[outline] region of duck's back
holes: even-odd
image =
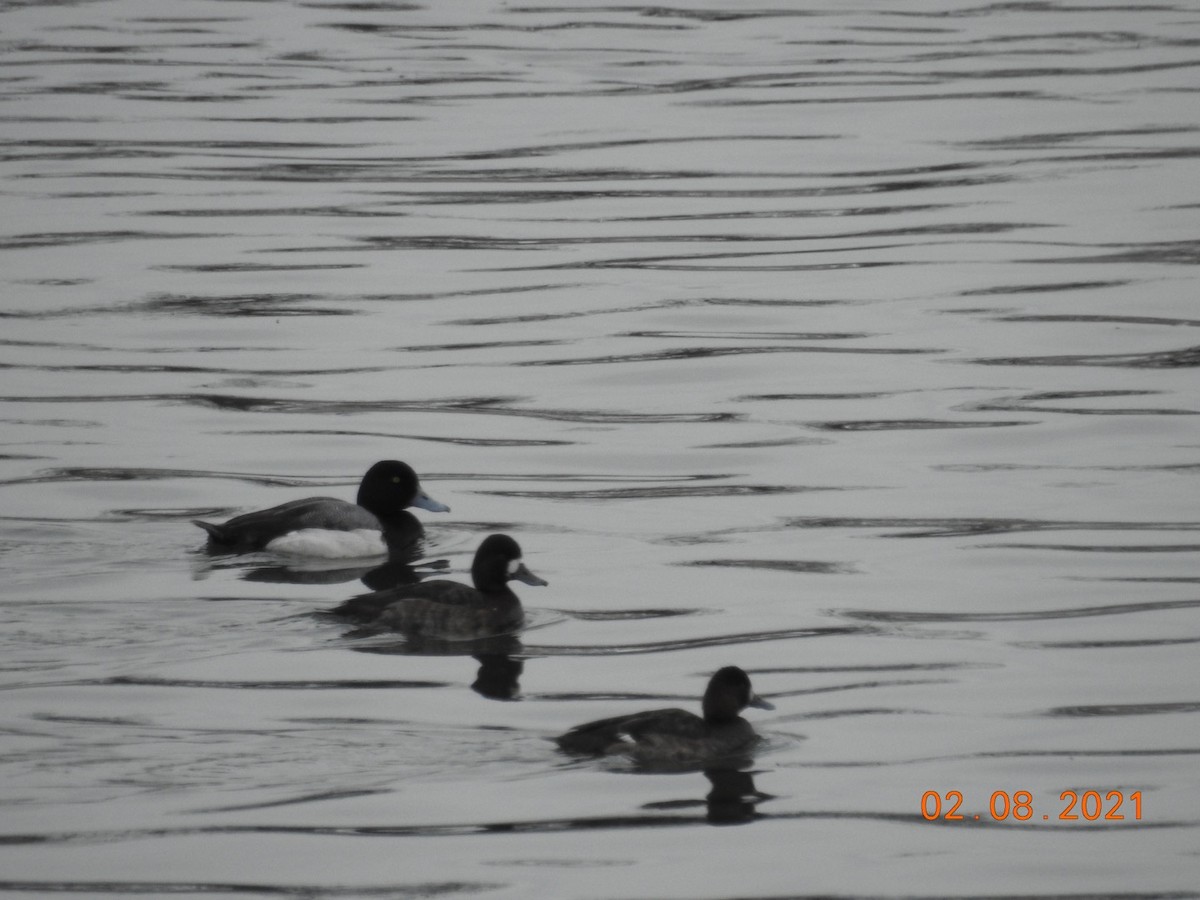
[[[358,530],[381,530],[381,525],[376,516],[360,506],[333,497],[314,497],[286,502],[274,507],[237,516],[222,524],[216,524],[197,521],[215,543],[246,550],[264,550],[271,542],[296,532],[321,530],[351,532]]]
[[[489,637],[521,628],[524,622],[523,610],[517,597],[510,590],[499,593],[484,593],[471,586],[447,580],[434,580],[407,585],[357,596],[346,601],[333,611],[335,615],[378,628],[401,632],[411,638],[431,638],[443,640],[468,640]]]
[[[699,716],[681,709],[661,709],[603,719],[577,726],[556,739],[557,746],[570,753],[600,755],[627,751],[633,743],[656,731],[679,737],[696,737],[702,734],[705,723]]]
[[[680,709],[662,709],[601,720],[578,726],[556,739],[557,746],[569,753],[593,755],[626,754],[641,762],[662,763],[714,760],[743,750],[757,739],[749,723],[739,717],[731,721],[713,724],[690,712]]]

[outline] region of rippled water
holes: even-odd
[[[3,363],[0,468],[2,894],[596,898],[1198,896],[1200,570],[1197,245],[1200,4],[899,2],[879,4],[673,5],[12,0],[0,4],[0,268]],[[391,635],[364,637],[316,615],[392,574],[360,565],[301,566],[267,556],[208,558],[191,518],[224,516],[315,493],[351,497],[361,472],[379,458],[407,459],[453,514],[423,517],[427,568],[461,580],[484,533],[511,532],[548,588],[518,586],[530,624],[488,647],[417,647]],[[655,705],[695,705],[709,672],[741,664],[777,710],[747,714],[765,740],[745,771],[648,773],[561,757],[546,738],[584,720]],[[1124,820],[1063,819],[1063,791],[1119,793]],[[962,792],[961,822],[921,817],[928,792]],[[997,817],[1019,790],[1033,806]]]

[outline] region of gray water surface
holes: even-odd
[[[0,671],[0,895],[655,898],[1198,897],[1200,823],[1198,281],[1200,3],[939,2],[632,5],[86,0],[0,3]],[[424,571],[463,581],[483,535],[510,532],[549,587],[520,586],[528,628],[491,647],[418,647],[396,635],[361,636],[317,614],[364,590],[373,565],[304,565],[271,556],[209,557],[190,518],[220,518],[315,493],[351,498],[365,468],[386,457],[408,460],[451,515],[425,514]],[[765,740],[740,772],[653,772],[562,757],[547,738],[579,722],[653,706],[695,706],[710,672],[740,664],[777,710],[746,713]],[[962,793],[961,821],[924,819],[922,796]],[[1097,792],[1102,817],[1065,819],[1065,792]],[[1022,821],[1000,807],[1027,790]]]

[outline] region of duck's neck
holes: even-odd
[[[392,529],[421,530],[420,521],[411,513],[406,510],[382,509],[374,509],[368,506],[363,506],[370,512],[387,528]]]
[[[705,721],[710,724],[725,724],[738,720],[740,711],[736,706],[724,701],[719,697],[713,697],[706,694],[702,701],[702,714]]]
[[[472,567],[472,582],[476,589],[482,593],[497,597],[510,597],[516,601],[516,596],[508,586],[507,580],[502,576],[498,577],[494,572]]]

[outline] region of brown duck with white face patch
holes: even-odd
[[[494,534],[484,540],[476,552],[471,570],[473,586],[442,579],[403,585],[354,597],[332,610],[333,614],[381,631],[394,630],[411,638],[444,641],[467,641],[518,631],[524,625],[524,612],[518,597],[508,586],[510,579],[542,587],[549,583],[533,574],[523,563],[521,549],[515,540],[504,534]]]

